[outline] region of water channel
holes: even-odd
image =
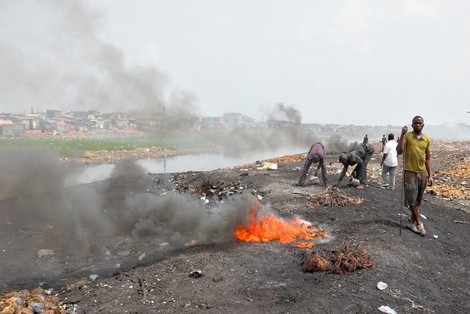
[[[176,156],[152,159],[139,160],[135,162],[142,167],[146,172],[153,173],[170,173],[192,171],[208,171],[228,167],[252,163],[285,155],[303,153],[305,152],[305,147],[286,147],[274,150],[240,154],[236,156],[222,153],[206,153]],[[70,177],[66,184],[68,186],[89,183],[104,180],[111,177],[116,164],[102,164],[98,165],[93,165],[81,166],[79,170],[75,176]]]

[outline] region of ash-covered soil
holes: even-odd
[[[278,165],[278,170],[266,170],[254,164],[208,172],[190,172],[164,175],[139,173],[139,169],[126,165],[124,175],[114,179],[55,192],[1,201],[0,208],[3,218],[0,227],[2,242],[1,284],[4,290],[38,287],[53,287],[70,312],[84,313],[378,313],[379,306],[388,306],[398,313],[466,313],[470,311],[469,272],[470,215],[468,200],[446,200],[426,193],[421,211],[428,234],[422,237],[405,228],[408,212],[402,205],[401,184],[394,190],[382,190],[377,176],[380,158],[378,153],[369,166],[371,176],[370,185],[362,190],[348,187],[346,177],[339,188],[350,197],[361,197],[364,202],[345,206],[314,206],[308,198],[324,191],[325,187],[318,185],[296,186],[302,161]],[[276,242],[242,242],[233,237],[236,225],[246,220],[253,198],[260,200],[266,210],[283,219],[299,216],[329,232],[329,239],[316,241],[314,248],[299,248]],[[363,244],[377,267],[370,269],[359,269],[347,275],[324,271],[304,272],[302,266],[307,256],[314,251],[336,252],[348,245]],[[439,172],[470,160],[470,152],[466,151],[435,151],[433,157],[435,180],[439,180]],[[327,157],[330,183],[335,183],[338,177],[337,155]],[[42,203],[36,216],[29,214],[28,207]],[[469,178],[459,178],[457,184],[468,186]],[[377,288],[377,282],[385,282],[388,286],[384,291]],[[76,212],[77,203],[81,205],[81,213]]]

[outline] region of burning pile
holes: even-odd
[[[356,270],[360,269],[373,268],[376,266],[375,261],[371,260],[369,255],[363,244],[359,244],[354,247],[350,245],[346,245],[340,252],[334,251],[315,251],[308,255],[307,255],[303,265],[303,272],[325,271],[329,271],[340,274],[350,274]]]
[[[299,217],[294,218],[290,220],[284,220],[271,213],[267,214],[259,213],[262,206],[258,200],[254,199],[253,205],[250,211],[247,223],[238,225],[233,235],[241,241],[252,242],[264,242],[277,241],[284,244],[290,243],[292,246],[300,248],[310,248],[314,246],[313,240],[317,239],[328,238],[328,233],[320,227],[313,226],[310,222],[304,220]]]
[[[363,199],[359,197],[347,196],[346,193],[336,187],[330,186],[325,189],[322,193],[308,197],[308,201],[311,206],[323,205],[326,206],[345,206],[355,204],[361,204],[363,201]]]

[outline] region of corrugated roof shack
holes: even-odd
[[[0,125],[0,136],[12,136],[10,137],[17,136],[21,136],[25,133],[25,129],[23,124],[21,123],[14,123],[10,124],[4,124]]]

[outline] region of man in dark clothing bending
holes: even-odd
[[[367,174],[367,166],[374,152],[374,148],[371,144],[367,143],[361,143],[352,150],[347,154],[341,154],[339,158],[339,162],[343,164],[344,166],[340,175],[337,185],[339,185],[346,173],[349,166],[353,166],[356,165],[352,176],[360,182],[359,188],[366,184]]]
[[[302,169],[301,177],[296,185],[301,186],[305,185],[305,182],[308,171],[312,163],[318,163],[318,166],[315,172],[316,177],[319,169],[321,169],[322,179],[325,186],[328,184],[327,175],[326,169],[324,163],[324,157],[325,153],[324,146],[320,143],[314,143],[307,154],[307,158]]]

